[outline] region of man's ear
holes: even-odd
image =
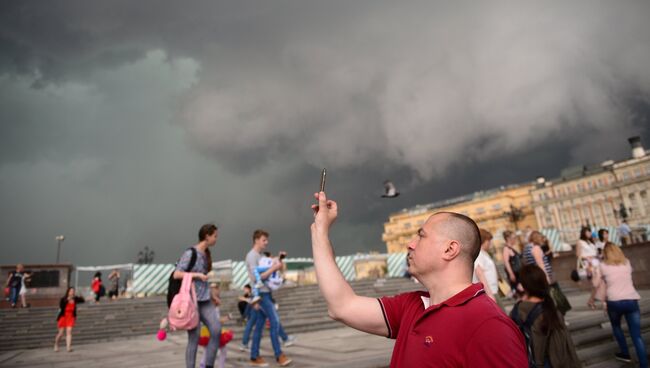
[[[462,249],[461,245],[458,241],[454,240],[450,240],[446,245],[445,247],[446,247],[443,253],[443,259],[449,261],[453,260],[461,254]]]

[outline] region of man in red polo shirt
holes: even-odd
[[[312,205],[314,212],[314,222],[311,226],[313,258],[319,287],[327,303],[329,316],[353,328],[370,333],[396,339],[390,367],[527,367],[528,363],[523,336],[517,327],[485,293],[481,284],[472,284],[473,264],[480,250],[479,230],[475,222],[465,215],[448,212],[436,213],[429,218],[408,245],[408,272],[419,280],[428,291],[409,292],[395,296],[376,299],[356,295],[337,267],[329,237],[329,229],[337,217],[338,209],[336,202],[327,199],[324,192],[314,193],[319,205]]]

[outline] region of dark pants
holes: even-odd
[[[619,301],[607,301],[607,311],[612,326],[613,334],[619,346],[621,353],[629,356],[629,352],[624,333],[621,326],[621,318],[625,317],[633,344],[634,344],[639,361],[640,368],[648,368],[648,362],[645,344],[641,335],[640,326],[640,310],[637,300],[621,300]]]
[[[10,288],[10,303],[14,306],[17,302],[19,295],[20,290],[20,286],[15,288],[14,287]]]

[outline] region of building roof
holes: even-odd
[[[532,182],[526,182],[528,183],[515,184],[479,191],[469,194],[459,196],[448,199],[441,200],[427,204],[413,206],[413,207],[403,209],[397,212],[391,214],[391,216],[395,215],[404,214],[414,215],[424,213],[435,209],[442,208],[471,201],[488,198],[507,190],[515,189],[526,186],[530,186]]]

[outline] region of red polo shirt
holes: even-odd
[[[399,367],[465,367],[477,368],[484,367],[527,367],[528,363],[523,336],[515,324],[484,292],[482,283],[472,285],[440,304],[429,306],[429,293],[421,291],[401,294],[391,297],[383,297],[379,299],[389,332],[389,338],[396,339],[390,366],[394,368]]]

